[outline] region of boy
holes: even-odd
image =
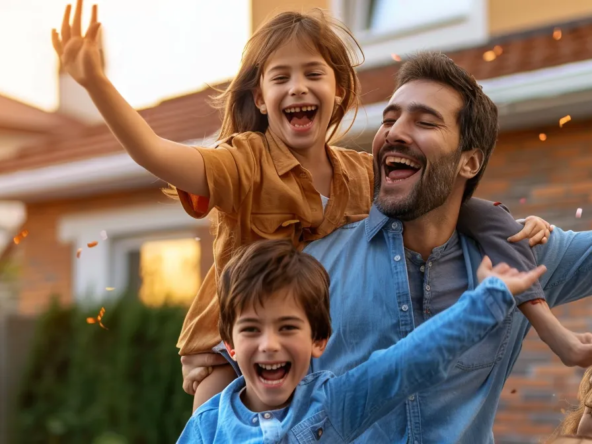
[[[271,241],[256,242],[238,252],[222,272],[218,288],[220,315],[219,330],[231,358],[237,362],[242,374],[222,392],[201,406],[193,415],[179,439],[178,443],[277,442],[313,442],[322,438],[327,442],[350,442],[411,394],[444,380],[448,370],[461,354],[477,343],[506,319],[516,305],[512,296],[526,290],[544,273],[544,266],[523,274],[503,263],[494,268],[486,257],[478,271],[481,284],[473,291],[467,291],[455,305],[418,328],[409,336],[387,349],[373,353],[367,361],[338,377],[327,371],[308,374],[311,358],[321,357],[331,333],[329,305],[329,276],[319,262],[310,255],[298,251],[287,241]]]

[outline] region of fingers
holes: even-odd
[[[185,378],[189,373],[189,372],[196,368],[203,367],[210,367],[228,364],[228,361],[221,355],[217,353],[200,353],[198,354],[181,356],[181,360],[183,375]]]
[[[526,272],[525,281],[530,282],[527,287],[529,287],[544,274],[547,270],[546,266],[542,265],[541,265],[536,268],[535,269],[528,272]]]
[[[506,274],[510,272],[511,268],[507,263],[501,263],[493,267],[492,271],[493,273],[502,274]]]
[[[544,239],[542,238],[547,238],[548,240],[547,233],[549,233],[545,230],[541,230],[532,236],[529,240],[529,245],[532,247],[539,244]]]
[[[90,25],[85,36],[85,38],[90,40],[94,42],[98,42],[98,36],[101,25],[101,23],[95,23],[91,25]]]
[[[81,37],[82,34],[81,31],[82,5],[82,0],[77,0],[76,9],[74,15],[72,24],[71,35],[74,37]]]
[[[61,40],[60,39],[59,35],[56,30],[57,29],[52,29],[52,44],[54,49],[59,57],[61,57],[63,53],[63,49]]]
[[[70,21],[71,5],[67,5],[67,6],[64,13],[61,30],[61,36],[63,45],[65,45],[69,40],[71,36],[70,23]]]
[[[485,255],[479,267],[480,270],[491,271],[493,267],[492,268],[492,263],[490,259],[487,255]]]
[[[525,225],[523,229],[519,232],[512,236],[507,239],[510,242],[517,242],[530,237],[533,231],[533,224],[531,223],[527,220]]]
[[[196,390],[199,385],[210,373],[207,367],[198,367],[189,372],[183,381],[183,388],[185,392],[191,395],[194,395]]]

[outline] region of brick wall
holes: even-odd
[[[582,230],[592,230],[592,121],[569,123],[562,129],[556,126],[524,131],[502,134],[495,152],[490,161],[487,172],[477,194],[481,197],[506,203],[516,217],[536,214],[565,229]],[[500,403],[494,431],[497,443],[536,443],[551,433],[563,417],[562,411],[567,410],[576,403],[577,389],[584,370],[564,367],[539,339],[536,333],[531,330],[523,345],[523,350],[513,372],[506,385]],[[592,331],[592,300],[583,300],[553,310],[565,326],[579,332]],[[581,220],[574,217],[578,207],[583,209]],[[542,132],[547,134],[547,141],[541,142],[537,136]]]

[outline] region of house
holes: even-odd
[[[418,49],[440,49],[473,74],[499,107],[502,133],[477,195],[508,204],[518,218],[534,213],[566,229],[585,230],[592,229],[592,4],[588,1],[512,0],[419,0],[395,2],[388,0],[313,0],[282,2],[282,8],[307,9],[313,5],[329,9],[352,29],[364,49],[366,61],[358,71],[362,82],[364,107],[343,144],[368,151],[386,102],[391,95],[399,58]],[[105,301],[127,288],[135,289],[146,303],[160,304],[165,294],[178,301],[190,299],[212,261],[212,239],[208,220],[196,221],[185,214],[180,205],[162,194],[163,184],[132,162],[80,94],[67,101],[64,92],[76,90],[62,77],[63,107],[58,113],[40,118],[37,130],[11,144],[0,138],[0,201],[24,202],[27,217],[20,227],[10,227],[12,236],[26,228],[28,236],[3,254],[21,265],[16,311],[25,315],[36,315],[46,307],[51,294],[59,294],[63,301],[84,303]],[[503,395],[495,427],[497,443],[537,442],[552,431],[568,406],[563,400],[575,401],[582,370],[562,367],[535,335],[530,334]],[[207,89],[165,101],[141,113],[160,136],[181,142],[206,144],[214,140],[221,119],[206,103],[212,91]],[[555,311],[567,327],[579,331],[592,331],[592,304],[583,301]],[[253,29],[278,8],[273,1],[251,0]],[[18,126],[31,119],[23,118],[12,124]],[[582,218],[576,218],[576,208],[582,208]]]

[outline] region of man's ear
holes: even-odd
[[[236,361],[236,353],[232,345],[225,341],[224,340],[224,345],[230,357],[235,361]]]
[[[312,348],[312,356],[313,358],[317,358],[321,357],[324,352],[327,345],[328,339],[320,339],[322,340],[317,340],[313,341]]]
[[[459,175],[464,178],[468,180],[474,177],[478,174],[481,169],[483,163],[484,157],[482,150],[478,149],[474,149],[460,153],[461,157]]]

